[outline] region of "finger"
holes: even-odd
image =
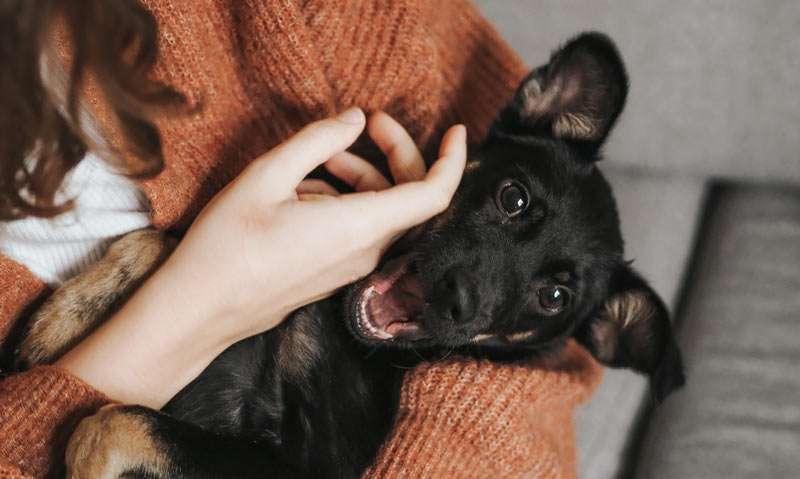
[[[280,195],[290,195],[303,178],[316,167],[337,153],[342,152],[353,143],[364,129],[365,119],[363,112],[357,108],[351,108],[336,117],[326,119],[309,124],[288,140],[273,149],[255,161],[253,167],[258,170],[258,177],[272,193]]]
[[[323,180],[317,179],[306,179],[299,183],[295,190],[298,195],[309,194],[336,196],[340,195],[340,192],[331,185]]]
[[[331,173],[352,187],[355,191],[379,191],[390,187],[391,185],[387,179],[371,164],[362,158],[346,151],[335,155],[325,163],[325,168]]]
[[[370,136],[387,158],[394,182],[399,184],[424,178],[426,170],[423,158],[414,141],[402,125],[384,112],[378,112],[370,117],[367,127]]]
[[[440,157],[433,165],[423,180],[405,183],[377,193],[366,193],[347,195],[340,197],[345,204],[350,203],[358,209],[364,220],[372,224],[384,224],[392,231],[397,232],[405,230],[427,220],[446,209],[460,182],[466,161],[466,130],[463,125],[456,125],[448,130],[443,140],[440,150]]]
[[[297,197],[298,201],[310,201],[327,200],[331,200],[337,197],[332,195],[327,194],[311,193],[298,193]]]

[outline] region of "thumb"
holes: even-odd
[[[270,194],[285,197],[295,194],[295,189],[307,174],[334,155],[345,150],[354,143],[365,127],[365,116],[361,108],[353,107],[343,112],[337,116],[314,122],[306,126],[289,139],[255,160],[253,166],[259,179]]]

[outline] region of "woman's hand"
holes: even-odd
[[[462,125],[451,128],[444,137],[439,159],[426,175],[421,156],[405,130],[384,113],[371,118],[369,133],[387,156],[397,186],[392,186],[367,162],[345,151],[364,129],[366,121],[360,109],[350,109],[339,116],[311,124],[284,143],[259,158],[205,207],[173,254],[113,318],[57,362],[116,400],[160,407],[205,368],[212,359],[232,343],[276,326],[293,310],[324,297],[371,272],[386,249],[403,232],[444,210],[458,186],[466,159],[466,133]],[[325,162],[327,169],[356,188],[357,193],[341,195],[319,180],[302,180],[312,169]]]
[[[445,136],[440,159],[426,176],[421,158],[413,142],[404,130],[385,115],[377,117],[380,128],[371,129],[397,172],[397,182],[402,184],[393,188],[368,163],[344,151],[359,136],[365,125],[363,112],[352,108],[339,117],[311,124],[291,139],[258,159],[210,203],[197,219],[164,268],[182,282],[185,277],[207,278],[195,285],[198,294],[213,301],[205,307],[214,312],[216,328],[223,327],[230,339],[238,340],[273,327],[291,311],[328,295],[341,286],[351,283],[372,271],[387,246],[407,229],[426,220],[446,208],[459,182],[465,159],[465,136],[463,127],[455,127]],[[319,181],[301,181],[311,170],[330,159],[328,169],[354,186],[358,193],[323,197],[307,193],[336,193]]]

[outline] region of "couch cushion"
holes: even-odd
[[[711,213],[697,256],[696,272],[689,284],[685,313],[679,320],[679,336],[688,368],[688,386],[657,409],[648,427],[637,469],[637,477],[658,478],[678,478],[693,477],[730,479],[760,477],[769,478],[797,477],[800,470],[800,273],[800,190],[760,187],[725,187],[714,193]]]
[[[674,304],[693,242],[693,237],[703,204],[704,183],[691,178],[669,177],[653,177],[630,172],[612,170],[607,172],[618,202],[626,246],[626,257],[634,260],[634,265],[651,283],[668,304]],[[630,371],[606,369],[604,380],[594,397],[579,411],[577,425],[578,429],[580,477],[586,479],[608,479],[615,476],[622,466],[629,435],[636,426],[639,410],[647,391],[646,379]]]
[[[800,55],[800,36],[796,33],[800,18],[800,2],[792,0],[772,0],[767,8],[763,2],[729,1],[684,2],[658,1],[624,2],[609,0],[574,0],[516,1],[477,0],[477,4],[503,35],[532,67],[547,62],[551,50],[578,32],[592,29],[606,32],[617,42],[629,68],[631,87],[627,108],[607,147],[610,161],[623,165],[694,174],[800,181],[799,141],[796,133],[800,128]]]

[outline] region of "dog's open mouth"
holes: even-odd
[[[412,255],[406,254],[389,261],[379,270],[362,280],[354,298],[355,329],[365,339],[374,341],[417,340],[426,337],[418,318],[426,306],[420,281],[416,273]]]

